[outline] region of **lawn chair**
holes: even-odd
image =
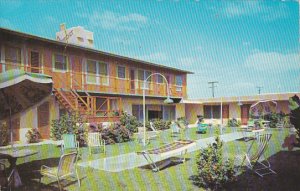
[[[252,143],[242,160],[241,167],[246,161],[246,166],[251,170],[261,177],[268,174],[276,174],[276,172],[271,169],[271,165],[265,156],[265,152],[272,135],[270,134],[265,134],[257,136],[257,140],[252,142]],[[255,141],[256,142],[258,143],[258,147],[254,152],[251,150]],[[260,164],[261,168],[256,167]],[[265,160],[265,164],[264,162]]]
[[[174,134],[180,134],[181,132],[181,130],[175,122],[172,122],[170,126],[171,128],[171,133]]]
[[[198,127],[199,120],[198,118],[194,124],[188,124],[188,128],[193,128]]]
[[[150,127],[152,130],[153,134],[157,134],[155,135],[159,136],[161,131],[155,129],[153,122],[150,122]]]
[[[76,150],[76,152],[79,152],[79,143],[76,139],[76,135],[74,134],[63,134],[62,137],[63,141],[61,145],[61,152],[62,154],[66,151],[64,150]]]
[[[88,133],[88,141],[89,153],[92,154],[92,148],[96,147],[103,148],[103,152],[105,153],[105,139],[104,141],[101,137],[101,134],[96,132],[97,133]]]
[[[50,167],[43,165],[42,164],[40,172],[42,176],[40,178],[40,183],[43,176],[46,176],[51,178],[55,178],[58,182],[59,190],[62,190],[61,184],[61,180],[74,175],[77,180],[79,186],[80,188],[80,182],[77,171],[76,167],[77,159],[77,154],[76,152],[72,152],[72,153],[65,154],[60,157],[60,159],[58,167]]]
[[[150,139],[153,139],[157,137],[157,135],[158,137],[157,132],[150,131],[146,131],[146,135],[145,140],[146,138],[146,143],[147,145],[150,141]],[[143,142],[144,138],[144,127],[138,127],[137,140],[139,143]]]
[[[5,164],[1,162],[0,165],[0,190],[11,190],[12,185],[13,181],[13,177],[15,169],[13,169],[10,171],[6,168]]]

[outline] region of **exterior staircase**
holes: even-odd
[[[53,88],[53,93],[57,99],[60,104],[69,112],[78,112],[83,116],[87,117],[88,118],[91,113],[91,109],[85,101],[76,91],[72,90],[67,91],[56,89],[58,88]],[[88,97],[87,98],[88,100]]]
[[[111,122],[115,121],[119,121],[119,117],[115,116],[109,116],[104,114],[104,116],[97,116],[96,111],[96,97],[94,97],[90,95],[86,92],[84,96],[79,95],[76,91],[72,89],[68,90],[64,90],[53,87],[53,93],[57,99],[60,104],[69,112],[78,112],[81,116],[82,117],[88,121],[86,122],[107,122],[107,121]]]

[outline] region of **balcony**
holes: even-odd
[[[67,71],[63,72],[53,72],[52,68],[44,67],[43,68],[20,65],[6,64],[6,68],[16,69],[20,69],[24,70],[28,72],[38,72],[46,74],[52,76],[53,80],[53,84],[54,88],[59,89],[63,89],[67,90],[72,89],[78,91],[97,93],[108,94],[129,95],[142,96],[143,90],[144,81],[136,79],[130,80],[132,79],[126,78],[122,79],[117,77],[100,75],[82,73],[82,72]],[[167,88],[166,83],[158,83],[154,82],[152,77],[152,81],[146,83],[146,95],[156,97],[167,97]],[[169,84],[170,94],[171,97],[186,97],[186,86],[177,86],[174,84]],[[2,69],[5,64],[1,63],[0,66],[0,72]]]

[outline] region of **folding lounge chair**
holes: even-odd
[[[167,144],[159,148],[148,150],[140,152],[137,152],[137,154],[142,154],[147,161],[150,166],[154,172],[156,172],[170,163],[164,163],[160,165],[157,165],[157,162],[154,161],[151,156],[155,155],[156,157],[163,158],[167,158],[178,155],[180,154],[182,157],[181,159],[176,161],[177,162],[184,162],[185,160],[185,156],[187,152],[187,149],[191,147],[196,146],[196,144],[194,141],[188,140],[178,140],[180,141],[175,141],[169,144]]]
[[[61,152],[63,153],[67,150],[76,150],[76,152],[79,152],[79,143],[76,139],[76,135],[74,134],[63,134],[62,137],[63,141],[61,147]]]
[[[265,156],[265,152],[268,146],[269,140],[270,140],[272,135],[270,134],[264,134],[258,136],[256,142],[258,143],[258,147],[254,152],[251,150],[255,141],[253,141],[250,147],[247,152],[244,156],[242,161],[241,166],[246,162],[246,166],[251,170],[261,177],[268,174],[276,174],[276,172],[271,169],[271,165]],[[260,164],[260,169],[259,167]]]
[[[104,153],[105,153],[105,139],[104,141],[101,137],[101,134],[96,132],[97,133],[88,133],[88,141],[89,153],[92,154],[92,149],[96,147],[101,148],[102,148]]]
[[[77,171],[76,167],[77,159],[77,154],[76,152],[72,152],[72,153],[65,154],[60,157],[60,159],[58,167],[49,167],[44,165],[42,166],[41,167],[40,174],[41,172],[40,183],[41,183],[42,176],[43,176],[47,176],[51,178],[55,178],[58,182],[59,190],[62,190],[61,185],[61,180],[71,176],[76,176],[77,181],[80,188],[80,182]]]

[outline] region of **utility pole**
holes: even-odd
[[[258,89],[258,94],[262,93],[261,92],[261,89],[264,87],[259,86],[255,87]]]
[[[212,85],[210,86],[212,87],[208,87],[212,89],[212,97],[214,97],[214,88],[218,86],[215,86],[215,83],[218,83],[218,81],[212,81],[207,83]]]

